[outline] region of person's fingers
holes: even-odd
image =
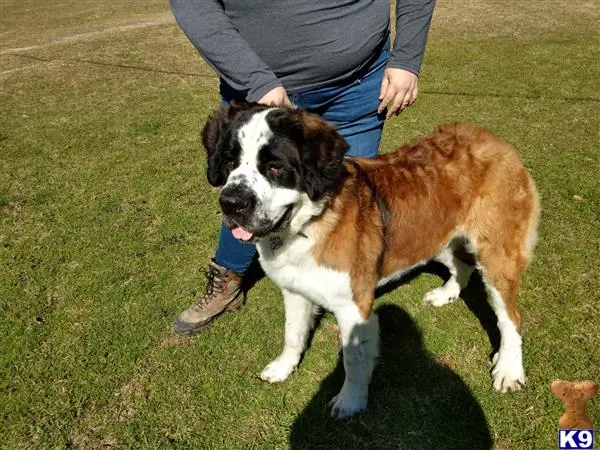
[[[405,95],[400,108],[400,112],[404,110],[411,105],[412,97],[412,89],[410,90],[408,90]]]
[[[288,96],[286,90],[282,86],[278,86],[270,91],[257,102],[269,106],[280,106],[292,104],[291,103]]]
[[[398,93],[396,93],[393,100],[388,106],[386,115],[386,119],[388,119],[395,114],[396,114],[399,109],[400,108],[403,97]]]
[[[279,92],[273,104],[273,106],[286,106],[291,104],[290,100],[285,91]]]
[[[413,105],[415,102],[417,98],[418,92],[418,84],[415,84],[415,85],[411,91],[410,99],[409,102],[409,106]]]
[[[410,95],[409,91],[405,89],[400,89],[396,94],[393,101],[392,105],[388,105],[388,111],[385,119],[390,118],[393,114],[398,114],[407,107]]]
[[[378,108],[378,114],[381,114],[395,97],[396,93],[392,86],[388,86],[388,88],[385,95],[380,104]]]
[[[379,99],[381,100],[376,113],[380,114],[384,111],[389,102],[393,99],[394,95],[394,91],[390,85],[388,77],[384,75],[384,78],[382,82]]]
[[[385,97],[389,84],[389,80],[387,76],[387,75],[384,74],[384,75],[380,88],[379,100],[381,101]]]
[[[282,94],[281,95],[277,95],[271,102],[271,106],[277,106],[275,107],[287,105],[289,104],[289,100],[287,96]]]

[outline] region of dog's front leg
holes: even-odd
[[[339,419],[347,418],[366,409],[368,396],[368,388],[378,353],[379,335],[379,327],[377,315],[371,313],[367,319],[363,318],[357,306],[353,302],[334,311],[339,326],[343,349],[343,359],[346,377],[341,391],[331,400],[332,416]]]
[[[285,307],[285,342],[283,351],[278,357],[265,367],[259,376],[263,380],[271,383],[283,381],[288,378],[297,366],[300,360],[302,354],[306,347],[309,333],[313,326],[316,308],[315,305],[302,296],[284,289],[283,292]]]

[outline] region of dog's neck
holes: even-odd
[[[322,216],[330,201],[330,198],[323,198],[316,201],[309,200],[311,199],[304,193],[301,200],[294,208],[289,227],[285,231],[278,233],[271,233],[257,243],[264,249],[269,249],[269,254],[273,255],[280,252],[283,247],[287,247],[291,242],[295,242],[298,239],[304,240],[312,237],[311,226],[318,217]],[[262,251],[260,257],[265,257]]]
[[[300,234],[306,231],[306,227],[312,219],[321,215],[325,209],[329,201],[329,198],[323,198],[316,201],[311,201],[307,195],[303,193],[301,201],[294,209],[287,233],[292,236]]]

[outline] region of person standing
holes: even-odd
[[[292,105],[316,113],[334,125],[349,145],[347,156],[373,157],[377,155],[384,121],[414,104],[418,93],[418,78],[436,0],[396,0],[396,36],[392,46],[390,42],[390,3],[385,0],[252,0],[170,0],[171,8],[178,24],[201,55],[219,76],[221,101],[225,104],[233,100],[255,102],[273,106]],[[207,272],[206,294],[177,316],[172,329],[180,335],[191,336],[205,329],[223,312],[236,310],[243,306],[246,296],[242,283],[244,275],[256,255],[255,246],[235,239],[228,228],[222,225],[217,249]]]

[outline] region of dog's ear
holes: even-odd
[[[265,105],[261,105],[255,102],[251,102],[231,100],[229,103],[229,106],[227,110],[230,118],[234,117],[241,112],[260,106],[265,107]]]
[[[292,139],[298,146],[301,151],[304,140],[304,130],[303,117],[306,113],[302,111],[293,109],[289,107],[284,107],[276,109],[269,113],[268,121],[271,128]]]
[[[341,185],[341,181],[345,171],[343,163],[344,156],[349,147],[346,141],[339,135],[334,126],[314,114],[298,111],[299,122],[302,126],[302,142],[300,150],[300,163],[306,192],[311,200],[317,200]]]
[[[228,107],[221,107],[210,116],[205,125],[202,131],[202,141],[207,153],[207,178],[210,184],[215,187],[222,186],[227,178],[225,163],[223,155],[225,148],[227,136],[230,132],[231,120],[231,115]]]

